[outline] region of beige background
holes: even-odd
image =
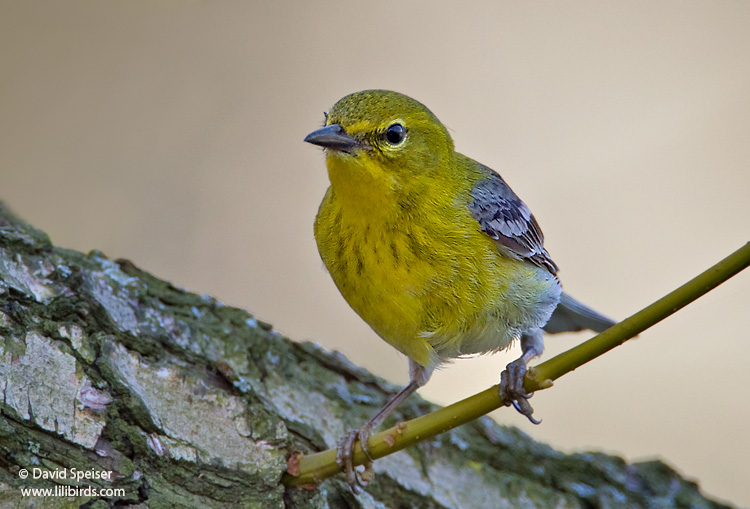
[[[388,88],[407,93],[427,104],[451,130],[459,150],[498,170],[535,212],[568,292],[614,317],[623,318],[682,283],[750,239],[750,1],[604,2],[484,2],[456,8],[456,2],[262,2],[92,1],[4,2],[0,9],[0,198],[63,246],[85,251],[97,248],[112,257],[126,257],[158,276],[249,310],[292,338],[316,340],[395,382],[406,382],[406,361],[383,342],[347,307],[321,266],[312,235],[312,221],[327,184],[322,153],[301,139],[322,123],[324,111],[344,94],[366,88]],[[710,495],[750,506],[750,399],[747,388],[750,273],[743,274],[630,343],[570,375],[533,399],[542,426],[533,427],[507,408],[493,416],[565,451],[601,450],[639,459],[659,456],[698,481]],[[499,370],[519,352],[461,361],[436,374],[421,394],[447,404],[496,383]],[[549,338],[546,358],[585,339],[586,335]]]

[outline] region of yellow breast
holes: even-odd
[[[393,189],[376,168],[359,168],[356,180],[346,157],[328,157],[329,174],[332,183],[320,207],[315,224],[315,236],[321,256],[335,283],[350,306],[386,341],[424,367],[434,367],[443,360],[465,354],[494,351],[506,348],[523,330],[544,325],[552,309],[540,310],[540,302],[553,299],[559,292],[558,280],[546,271],[528,263],[501,255],[490,238],[485,235],[468,211],[469,190],[439,188],[427,181],[422,189]]]

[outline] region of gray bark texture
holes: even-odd
[[[211,297],[189,293],[147,273],[125,260],[110,260],[97,251],[85,254],[52,246],[47,236],[0,206],[0,507],[104,507],[391,508],[462,508],[727,507],[703,497],[697,486],[660,461],[629,464],[617,457],[596,453],[564,455],[514,429],[499,426],[487,417],[374,463],[377,477],[364,494],[353,496],[338,475],[313,489],[286,488],[280,481],[291,452],[330,449],[344,432],[364,422],[397,388],[314,344],[290,341],[244,310],[225,306]],[[422,415],[436,407],[413,396],[388,424]]]

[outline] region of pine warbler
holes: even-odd
[[[358,438],[367,454],[367,438],[404,399],[428,381],[433,370],[443,362],[464,355],[499,351],[509,347],[514,339],[520,338],[523,356],[508,365],[501,375],[500,390],[506,401],[536,424],[522,383],[528,361],[543,352],[542,329],[551,333],[587,329],[601,331],[615,323],[561,292],[557,268],[543,244],[543,233],[530,210],[495,171],[455,151],[451,136],[441,122],[424,105],[404,95],[392,91],[371,90],[350,94],[337,102],[326,116],[325,126],[309,134],[304,141],[324,147],[330,184],[315,220],[315,236],[323,262],[346,301],[371,326],[378,335],[409,358],[410,383],[365,425],[340,440],[338,461],[354,491],[365,484],[352,467],[352,451]]]

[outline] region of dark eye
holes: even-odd
[[[406,135],[406,130],[401,124],[395,123],[390,125],[385,132],[385,138],[389,143],[393,145],[397,145],[401,143],[404,139]]]

